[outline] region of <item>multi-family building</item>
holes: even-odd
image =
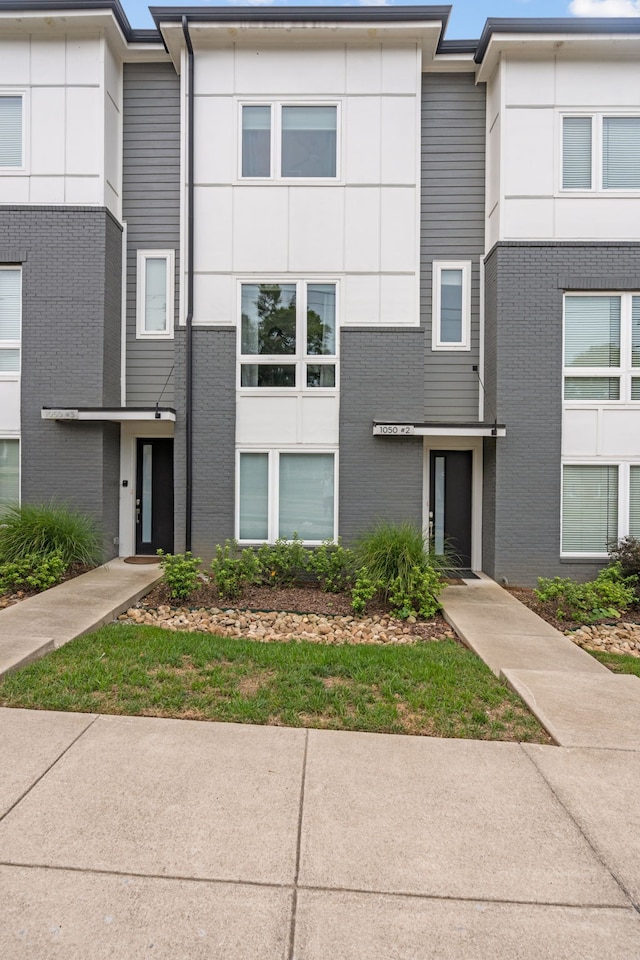
[[[298,535],[310,545],[340,536],[347,542],[379,519],[420,522],[439,552],[451,550],[460,565],[512,582],[531,582],[537,575],[588,575],[606,560],[609,541],[640,532],[640,19],[488,20],[479,41],[446,41],[449,7],[152,7],[155,30],[132,30],[117,0],[25,1],[0,6],[0,500],[66,500],[99,516],[111,555],[190,549],[206,557],[227,537],[248,545]]]

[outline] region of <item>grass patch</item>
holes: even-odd
[[[640,658],[627,655],[604,651],[595,651],[590,649],[585,652],[590,653],[596,659],[615,673],[640,676]]]
[[[452,641],[432,642],[413,646],[373,647],[362,645],[328,646],[302,642],[262,643],[218,637],[207,634],[171,632],[155,627],[115,624],[80,638],[0,681],[0,706],[147,716],[464,738],[548,742],[548,738],[519,698],[506,688],[475,655]]]

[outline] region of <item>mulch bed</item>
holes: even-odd
[[[542,602],[536,597],[533,589],[523,587],[507,586],[508,592],[538,615],[543,619],[561,632],[577,629],[585,624],[579,622],[565,619],[557,619],[557,605],[551,601]],[[640,623],[640,605],[636,605],[628,609],[619,620],[610,620],[600,621],[604,624],[613,625],[623,622],[630,623]]]

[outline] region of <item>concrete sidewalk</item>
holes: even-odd
[[[483,577],[460,585],[447,587],[441,597],[444,615],[463,641],[485,661],[497,676],[502,676],[521,697],[558,744],[563,746],[594,747],[640,751],[640,678],[613,674],[593,657],[535,614],[489,578]]]
[[[5,960],[129,960],[151,956],[161,960],[496,960],[516,957],[520,960],[629,960],[640,955],[640,753],[150,719],[50,713],[0,709],[0,955]]]
[[[95,629],[111,621],[147,592],[162,577],[158,564],[141,565],[127,564],[121,559],[116,559],[83,575],[0,611],[0,676],[33,660],[83,634]]]

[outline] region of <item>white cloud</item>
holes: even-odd
[[[571,0],[569,7],[571,13],[579,17],[640,17],[640,0]]]

